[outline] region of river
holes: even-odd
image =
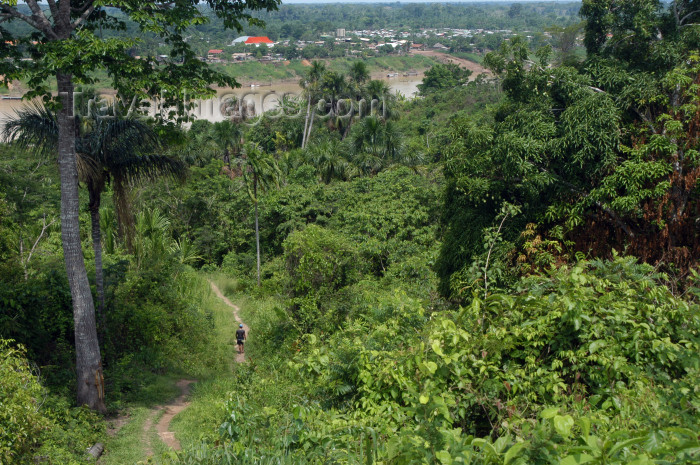
[[[279,98],[283,95],[301,95],[301,89],[298,83],[293,81],[287,81],[268,84],[256,85],[249,84],[237,89],[217,89],[217,97],[197,102],[192,112],[197,119],[203,119],[213,122],[222,121],[224,117],[221,111],[221,102],[234,95],[239,99],[243,98],[247,102],[252,103],[255,107],[255,111],[258,115],[261,109],[265,111],[273,110],[279,107]],[[382,77],[382,80],[388,82],[392,91],[399,93],[407,98],[413,98],[418,90],[418,85],[422,80],[422,74],[415,76]],[[0,101],[0,127],[4,120],[11,116],[21,107],[27,105],[26,101],[20,99],[3,97]]]

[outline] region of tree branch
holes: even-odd
[[[39,235],[35,241],[26,259],[22,257],[21,259],[24,270],[25,281],[28,280],[28,265],[40,241],[44,235],[47,230],[54,224],[56,220],[52,219],[50,223],[46,224],[46,216],[44,215],[42,219],[42,227],[41,231]],[[20,254],[23,255],[23,242],[24,241],[20,240]]]
[[[80,17],[75,20],[71,25],[71,29],[75,29],[84,21],[91,15],[94,10],[94,3],[92,2],[88,2],[88,6],[83,12]]]
[[[618,214],[611,209],[600,202],[596,201],[595,203],[601,210],[609,215],[612,219],[629,237],[634,238],[635,236],[634,232],[631,229],[622,219]]]
[[[491,243],[489,248],[485,265],[484,270],[484,298],[488,297],[487,291],[488,293],[488,278],[487,273],[491,254],[497,238],[501,231],[502,227],[509,215],[509,213],[506,213],[499,225],[498,229],[494,238]]]
[[[633,106],[631,106],[632,110],[648,125],[650,131],[654,134],[658,134],[658,130],[654,127],[653,122],[650,118],[649,116],[642,112],[637,108]]]
[[[697,14],[700,13],[700,10],[696,10],[689,13],[679,20],[679,25],[680,27],[692,25],[693,24],[684,24],[686,20],[687,20],[692,16]]]
[[[25,22],[33,28],[45,34],[51,38],[57,38],[50,25],[48,29],[43,25],[38,22],[33,18],[20,12],[14,7],[9,6],[5,4],[0,3],[0,9],[4,14],[2,18],[2,21],[12,18],[18,19]]]
[[[51,23],[41,9],[37,1],[38,0],[26,0],[25,2],[32,12],[32,18],[36,21],[42,26],[42,30],[45,34],[48,31],[54,31]]]
[[[56,17],[58,14],[58,9],[56,4],[56,0],[47,0],[51,13],[52,17]]]

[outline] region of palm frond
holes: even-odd
[[[180,180],[184,179],[187,171],[186,165],[182,161],[172,157],[162,155],[151,154],[147,155],[136,155],[128,157],[123,157],[116,163],[112,164],[109,168],[110,172],[124,180],[127,184],[132,185],[142,181],[151,180],[163,176],[169,177]]]
[[[78,151],[77,150],[76,155],[77,168],[79,180],[82,182],[90,182],[99,179],[103,169],[99,162],[93,158],[90,154]]]
[[[33,102],[32,103],[15,111],[15,116],[8,119],[5,123],[2,133],[2,139],[7,142],[13,142],[25,150],[32,150],[43,156],[48,156],[57,152],[58,142],[58,124],[56,115],[51,111],[39,103]]]
[[[94,154],[102,164],[108,167],[114,164],[120,163],[120,159],[132,157],[136,154],[157,151],[160,147],[158,137],[150,126],[140,120],[132,118],[125,119],[102,119],[92,132],[88,134],[86,143],[90,145],[90,152]]]

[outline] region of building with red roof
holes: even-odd
[[[223,50],[217,49],[211,49],[213,50],[209,50],[207,55],[207,59],[211,61],[220,60],[223,52]]]
[[[256,47],[262,45],[272,46],[275,44],[272,40],[265,36],[260,36],[262,37],[248,37],[246,41],[245,42],[246,45],[255,45]]]

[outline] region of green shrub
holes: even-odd
[[[338,290],[357,280],[358,259],[353,245],[342,234],[314,225],[309,225],[306,229],[291,234],[284,243],[286,268],[289,276],[288,287],[292,303],[291,314],[297,326],[305,333],[318,328],[333,328],[342,316],[335,313],[329,305],[329,300]]]
[[[38,412],[44,396],[43,390],[26,359],[25,350],[22,346],[12,347],[12,341],[0,339],[0,463],[5,464],[22,463],[27,455],[37,444],[40,432],[48,425],[47,420]]]
[[[362,397],[374,403],[394,402],[414,408],[425,406],[443,412],[445,421],[477,434],[499,429],[503,422],[516,423],[527,418],[544,406],[575,400],[587,403],[592,408],[610,408],[619,414],[624,402],[635,406],[634,420],[640,425],[647,421],[643,410],[657,402],[662,391],[650,387],[680,384],[691,370],[697,370],[700,363],[700,312],[699,306],[674,297],[666,287],[655,282],[652,267],[636,264],[632,258],[619,258],[610,262],[582,262],[572,268],[554,272],[549,276],[524,279],[515,294],[494,294],[482,301],[477,298],[455,316],[435,318],[423,342],[407,341],[411,350],[373,350],[363,355],[359,378]],[[697,391],[693,403],[684,407],[678,404],[678,416],[670,415],[665,419],[673,424],[686,423],[698,415]]]
[[[39,439],[40,446],[33,455],[38,458],[48,457],[48,464],[75,465],[92,463],[91,457],[86,454],[86,450],[97,442],[104,439],[105,429],[103,419],[86,407],[74,408],[66,398],[55,396],[49,396],[41,409],[42,415],[50,422],[50,426],[44,429]]]
[[[33,464],[45,457],[52,463],[70,465],[88,463],[84,451],[96,442],[103,433],[104,426],[97,415],[85,407],[75,408],[64,398],[49,394],[41,385],[28,364],[23,346],[13,347],[12,341],[0,339],[0,465],[16,465]]]

